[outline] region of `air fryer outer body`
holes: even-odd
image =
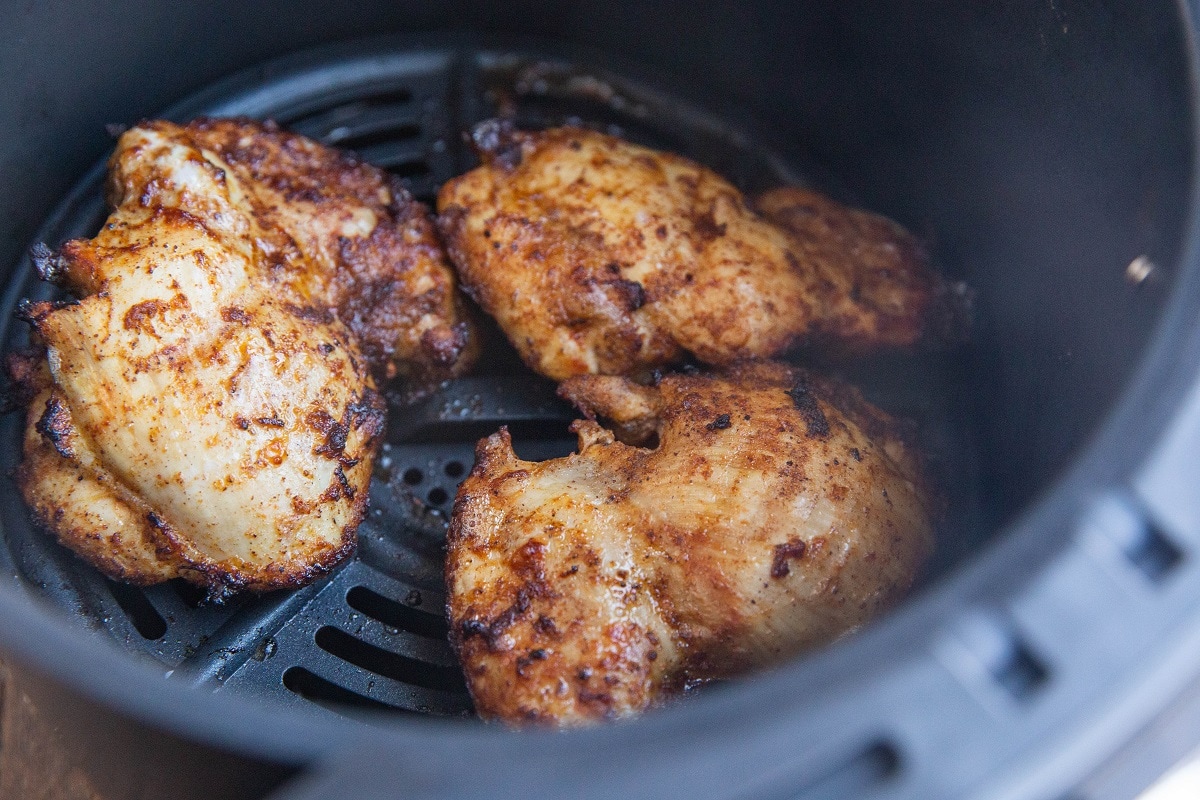
[[[126,1],[10,6],[0,33],[0,166],[0,266],[13,266],[53,207],[111,146],[104,126],[150,116],[222,78],[310,46],[394,33],[396,47],[450,41],[551,41],[557,48],[639,64],[698,105],[744,111],[779,133],[771,146],[832,176],[844,193],[905,223],[931,242],[938,265],[975,288],[977,322],[961,389],[975,413],[984,518],[996,535],[888,619],[822,653],[635,722],[560,736],[414,718],[336,722],[175,684],[39,604],[36,586],[0,586],[0,649],[17,662],[43,707],[96,753],[115,752],[111,788],[152,785],[179,797],[252,796],[298,767],[308,770],[280,796],[439,797],[553,796],[832,797],[1060,797],[1089,777],[1190,687],[1200,668],[1200,256],[1195,208],[1196,70],[1193,6],[1167,2],[635,3],[399,3],[179,4]],[[214,768],[259,777],[230,783],[200,779],[209,757]],[[144,761],[128,756],[145,746],[147,730],[167,731]],[[1144,279],[1126,267],[1139,257],[1154,266]]]

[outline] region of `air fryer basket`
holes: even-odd
[[[447,645],[442,578],[442,551],[447,517],[458,483],[471,468],[475,441],[506,424],[525,458],[542,458],[574,451],[570,408],[556,398],[554,383],[531,376],[495,329],[489,332],[489,353],[471,377],[451,382],[417,404],[396,396],[357,555],[330,577],[300,591],[206,603],[203,591],[180,580],[144,590],[105,579],[30,523],[12,482],[2,485],[8,546],[17,575],[42,588],[42,597],[107,632],[128,650],[153,657],[176,679],[262,697],[305,698],[334,711],[350,707],[460,715],[470,710],[460,670]],[[512,114],[522,128],[569,122],[588,124],[702,160],[752,191],[802,182],[798,172],[754,145],[750,134],[688,104],[600,70],[526,53],[458,47],[423,48],[366,42],[282,61],[225,82],[165,115],[183,121],[200,115],[272,118],[298,132],[359,153],[361,157],[400,176],[413,194],[429,203],[441,182],[475,165],[462,133],[494,113]],[[921,422],[930,459],[952,501],[947,523],[956,537],[939,549],[939,565],[946,565],[978,539],[969,410],[949,404],[957,363],[951,353],[893,358],[860,370],[868,392],[891,409]],[[106,217],[101,163],[37,237],[55,246],[68,238],[93,235]],[[26,327],[14,316],[20,298],[54,296],[26,259],[1,311],[8,351],[28,347]],[[19,461],[24,419],[16,413],[4,420],[5,464],[11,470]]]
[[[182,583],[140,590],[103,579],[32,526],[11,484],[3,485],[1,566],[13,579],[0,629],[5,647],[101,703],[178,735],[273,764],[318,764],[310,783],[292,787],[293,797],[334,796],[352,786],[362,796],[497,796],[500,787],[598,797],[616,792],[732,797],[959,796],[970,786],[1034,788],[1047,798],[1078,781],[1200,670],[1192,539],[1200,536],[1191,445],[1200,441],[1191,387],[1197,363],[1196,269],[1183,244],[1191,183],[1193,122],[1183,80],[1182,23],[1168,10],[1106,9],[1104,15],[1055,5],[1002,12],[939,10],[976,53],[898,10],[816,7],[816,21],[802,24],[809,111],[782,112],[770,93],[796,101],[785,63],[757,76],[749,113],[702,89],[722,81],[663,78],[597,51],[519,39],[464,34],[351,41],[272,61],[207,87],[163,115],[180,120],[200,114],[270,117],[395,172],[422,199],[474,163],[461,132],[499,110],[532,127],[574,120],[695,157],[749,190],[809,181],[843,199],[894,214],[929,241],[938,264],[979,291],[976,339],[958,352],[880,359],[848,370],[882,406],[916,419],[950,504],[937,560],[916,599],[864,634],[768,675],[717,687],[631,725],[558,737],[486,729],[470,720],[470,702],[445,637],[440,553],[449,501],[471,462],[474,440],[507,423],[524,457],[540,458],[570,451],[569,411],[498,342],[478,372],[413,405],[395,398],[357,557],[305,590],[212,604]],[[90,235],[104,218],[98,165],[23,243]],[[22,297],[49,297],[24,259],[9,277],[5,313]],[[0,455],[10,470],[19,458],[20,418],[0,419]],[[690,39],[685,50],[709,67],[743,28],[731,22],[723,44]],[[664,56],[596,34],[595,43],[669,68],[682,55]],[[938,72],[936,65],[1007,57],[1005,82],[980,65],[974,73]],[[1105,51],[1103,74],[1088,80],[1072,69]],[[9,315],[4,346],[20,347],[26,333]],[[641,13],[658,24],[692,25],[661,10]],[[795,13],[761,5],[758,15],[798,23]],[[752,58],[766,64],[780,48],[763,40]],[[1137,94],[1136,107],[1116,113],[1106,102]],[[826,96],[858,88],[842,108]],[[1009,85],[1015,75],[1041,76],[1042,83]],[[817,33],[857,48],[851,58]],[[1134,158],[1129,142],[1156,145]]]

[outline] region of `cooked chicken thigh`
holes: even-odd
[[[479,713],[505,721],[571,724],[637,713],[693,681],[719,678],[774,662],[852,631],[900,599],[931,550],[933,503],[917,458],[894,421],[851,388],[784,365],[764,363],[706,375],[670,375],[651,388],[612,376],[583,376],[565,382],[560,391],[588,414],[611,419],[617,436],[591,419],[574,423],[579,453],[537,464],[518,459],[504,430],[478,443],[475,467],[458,492],[449,536],[447,570],[451,633]]]
[[[456,280],[426,207],[412,199],[395,178],[349,155],[266,123],[243,119],[199,119],[183,127],[162,121],[143,123],[143,127],[200,153],[236,178],[237,203],[258,220],[263,236],[258,245],[271,279],[285,284],[304,306],[332,310],[353,333],[378,380],[405,373],[414,382],[432,382],[463,373],[473,362],[478,347],[456,286]]]
[[[278,218],[261,212],[250,177],[170,123],[148,123],[124,134],[110,163],[110,197],[116,209],[95,239],[68,241],[56,254],[42,248],[34,257],[42,276],[62,284],[81,299],[72,303],[27,303],[23,308],[46,357],[17,360],[13,371],[31,400],[18,483],[37,517],[69,547],[116,579],[145,584],[180,576],[218,593],[229,589],[297,586],[326,571],[351,551],[365,507],[373,457],[382,430],[384,409],[356,337],[317,289],[301,292],[304,267],[326,274],[330,266],[306,255],[307,241],[283,253]],[[371,225],[362,206],[345,211],[343,251],[368,246],[360,240],[389,222],[381,216]],[[246,125],[247,137],[270,130]]]
[[[845,354],[914,344],[922,335],[938,284],[918,243],[899,226],[881,217],[847,208],[811,191],[784,188],[764,195],[756,212],[736,188],[711,171],[682,157],[655,151],[601,133],[570,127],[525,134],[495,121],[476,129],[475,137],[484,165],[443,185],[438,201],[441,228],[465,289],[493,316],[529,366],[558,381],[577,374],[639,374],[688,354],[715,366],[779,353],[795,343],[810,342]]]

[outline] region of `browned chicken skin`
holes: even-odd
[[[200,119],[181,127],[162,120],[143,124],[169,138],[210,153],[237,176],[246,195],[239,199],[257,219],[266,237],[259,243],[270,274],[313,308],[333,310],[350,329],[380,380],[404,373],[419,382],[438,381],[464,372],[474,360],[477,344],[456,286],[456,280],[426,207],[411,198],[395,178],[347,153],[328,148],[308,138],[284,131],[273,124],[243,119]]]
[[[850,354],[915,344],[922,336],[939,283],[918,243],[898,225],[879,216],[844,207],[812,191],[788,188],[766,193],[753,208],[729,182],[694,162],[592,131],[568,127],[527,134],[494,122],[475,131],[484,165],[443,185],[438,200],[441,228],[465,289],[491,314],[531,368],[559,381],[580,374],[641,374],[689,354],[714,365],[772,356],[802,341]]]
[[[903,596],[932,547],[931,501],[917,457],[899,434],[896,423],[850,388],[801,370],[764,362],[707,375],[669,375],[650,388],[619,377],[585,376],[566,381],[560,391],[588,414],[609,418],[620,437],[654,447],[625,445],[593,420],[574,422],[579,454],[538,463],[517,459],[505,430],[478,443],[476,466],[458,492],[448,543],[447,577],[452,641],[461,658],[477,710],[484,716],[506,721],[571,724],[638,713],[691,682],[730,676],[832,640],[869,620]]]
[[[371,373],[438,380],[464,368],[470,357],[470,335],[454,294],[454,279],[423,209],[397,190],[378,170],[264,123],[202,120],[184,127],[166,122],[146,122],[123,135],[110,162],[109,194],[115,210],[97,237],[34,253],[39,271],[81,298],[75,303],[28,303],[23,309],[46,356],[13,359],[12,371],[29,403],[19,486],[38,518],[66,545],[114,578],[145,585],[178,576],[220,592],[245,588],[259,590],[302,585],[350,554],[365,507],[373,459],[382,432],[384,407]]]

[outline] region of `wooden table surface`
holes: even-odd
[[[0,660],[0,800],[247,800],[264,797],[294,772],[289,768],[257,762],[195,744],[126,719],[31,672]]]

